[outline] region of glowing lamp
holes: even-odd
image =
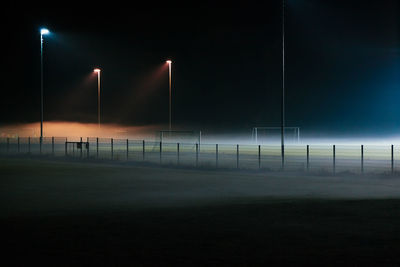
[[[99,68],[97,68],[93,70],[95,71],[93,72],[99,73],[101,70]]]
[[[171,64],[173,62],[171,60],[167,60],[166,63]]]
[[[50,33],[48,29],[44,28],[43,27],[40,31],[41,35],[45,35]]]

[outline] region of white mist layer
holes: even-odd
[[[54,121],[54,122],[44,122],[44,137],[66,137],[75,138],[84,137],[82,138],[91,137],[140,140],[159,140],[159,131],[168,129],[163,125],[130,126],[115,124],[102,124],[100,128],[97,123],[88,123],[68,122]],[[357,136],[339,137],[322,137],[315,135],[309,134],[305,137],[302,136],[298,139],[290,134],[286,134],[285,139],[285,144],[289,146],[319,145],[323,146],[340,145],[352,146],[367,145],[387,146],[400,144],[400,136],[361,137]],[[260,136],[256,142],[252,136],[250,129],[247,133],[239,132],[235,132],[227,130],[223,133],[215,133],[209,134],[205,128],[201,133],[201,143],[206,144],[230,144],[253,145],[269,145],[280,146],[280,138],[279,133],[269,136]],[[25,123],[23,124],[12,124],[0,126],[0,137],[40,137],[40,123]],[[174,141],[179,142],[179,134]],[[176,131],[181,129],[172,129]]]

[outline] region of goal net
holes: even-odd
[[[89,142],[74,142],[66,141],[65,144],[65,154],[74,156],[75,155],[82,155],[83,152],[87,153],[89,149]]]
[[[277,143],[281,141],[281,127],[253,127],[252,130],[252,141],[257,144],[268,143]],[[300,127],[284,127],[284,134],[285,142],[298,143],[300,142]]]
[[[160,131],[159,134],[159,138],[160,142],[167,143],[179,143],[196,144],[196,143],[200,145],[201,143],[201,131],[171,131],[167,130],[165,131]]]

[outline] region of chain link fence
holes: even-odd
[[[48,155],[56,157],[68,157],[139,162],[204,168],[264,170],[282,170],[281,147],[278,145],[249,145],[227,144],[168,143],[157,141],[119,139],[90,137],[84,138],[46,137],[41,140],[39,137],[20,137],[14,138],[0,137],[0,153],[4,155]],[[347,145],[286,145],[285,150],[285,163],[284,167],[286,171],[302,171],[340,173],[346,172],[353,173],[370,173],[395,172],[400,154],[400,146],[390,145],[386,146],[378,145],[359,146]]]

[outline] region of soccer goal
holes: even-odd
[[[252,130],[252,141],[256,143],[256,144],[263,143],[268,143],[279,142],[281,137],[281,127],[253,127]],[[299,143],[300,141],[300,127],[284,127],[284,131],[285,141],[287,141],[295,143]]]
[[[201,131],[174,131],[164,130],[166,131],[161,131],[159,132],[159,136],[160,142],[167,143],[179,143],[196,144],[196,143],[200,145],[201,143]]]
[[[78,142],[74,142],[66,141],[65,144],[65,154],[66,156],[71,155],[73,156],[78,155],[82,156],[83,155],[83,151],[84,149],[86,154],[88,157],[89,149],[89,142],[81,142],[83,141]]]

